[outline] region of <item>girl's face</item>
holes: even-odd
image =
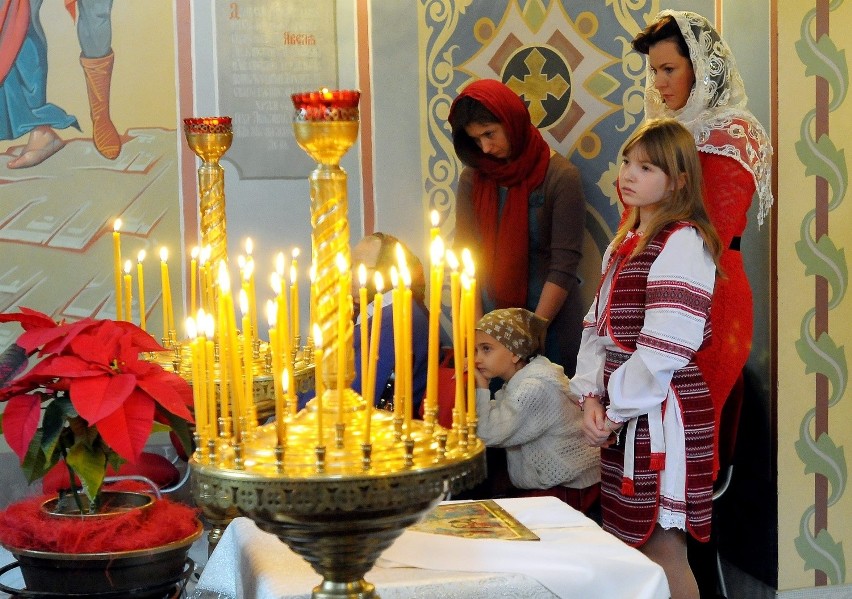
[[[646,154],[640,144],[635,144],[623,157],[619,172],[619,185],[623,201],[626,205],[639,207],[641,215],[646,216],[640,220],[645,221],[648,216],[655,211],[661,201],[671,193],[673,189],[669,178],[662,169],[649,162]]]
[[[655,75],[654,85],[661,95],[667,107],[672,110],[679,110],[685,106],[695,81],[694,71],[691,61],[679,53],[678,44],[672,40],[661,40],[650,47],[648,57],[650,69]]]
[[[464,129],[468,136],[474,141],[484,154],[489,155],[495,158],[507,160],[511,157],[511,144],[506,134],[504,126],[500,123],[489,123],[485,124],[477,123],[469,123]]]
[[[514,354],[492,336],[480,330],[475,330],[475,367],[488,380],[497,377],[507,381],[516,373],[519,368],[520,357]]]

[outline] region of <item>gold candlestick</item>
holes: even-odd
[[[221,260],[227,261],[226,219],[224,185],[224,170],[218,162],[232,143],[233,135],[230,117],[184,118],[184,131],[189,146],[202,161],[198,171],[202,245],[211,247],[211,263],[216,264]]]

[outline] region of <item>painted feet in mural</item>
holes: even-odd
[[[32,130],[27,143],[19,155],[8,163],[7,167],[11,169],[25,168],[34,166],[41,163],[64,147],[65,143],[55,132],[50,126],[39,126]]]

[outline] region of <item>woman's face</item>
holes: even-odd
[[[497,122],[484,124],[478,123],[471,123],[464,127],[466,133],[474,141],[484,154],[489,155],[495,158],[507,160],[511,157],[511,144],[506,134],[505,129],[502,124]]]
[[[685,106],[695,81],[695,77],[692,63],[688,58],[681,55],[676,41],[667,39],[658,42],[650,47],[648,57],[650,69],[655,76],[654,85],[661,95],[667,107],[672,110],[679,110]]]

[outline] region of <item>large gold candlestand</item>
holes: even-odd
[[[189,146],[203,162],[198,170],[200,222],[202,246],[209,246],[211,250],[211,264],[218,264],[220,260],[227,260],[226,216],[224,186],[224,170],[218,162],[231,145],[233,137],[231,117],[184,118],[184,131]]]
[[[207,448],[199,448],[191,459],[193,497],[209,519],[223,523],[238,514],[252,518],[261,529],[274,534],[311,564],[324,580],[313,591],[313,599],[377,599],[374,586],[363,579],[381,553],[410,525],[418,521],[442,499],[476,484],[485,477],[484,444],[466,428],[444,429],[432,419],[414,421],[367,405],[349,386],[352,380],[352,310],[349,296],[350,264],[346,177],[338,162],[358,136],[358,91],[322,91],[293,95],[296,112],[294,128],[298,144],[320,163],[310,176],[316,306],[315,320],[322,340],[313,350],[318,395],[301,411],[250,430],[239,441],[220,437]]]

